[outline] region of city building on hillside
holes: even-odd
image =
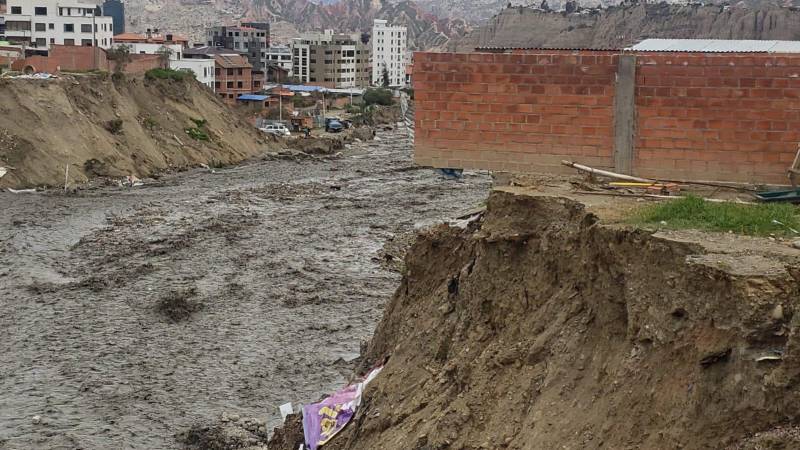
[[[308,33],[294,39],[292,43],[293,61],[293,76],[301,82],[331,88],[368,87],[371,81],[370,48],[366,39],[362,39],[361,34],[336,34],[331,30],[326,30],[321,33]]]
[[[290,78],[293,75],[292,52],[291,48],[284,46],[270,46],[262,54],[262,60],[268,65],[276,65],[285,70]]]
[[[114,32],[118,34],[125,33],[125,7],[121,0],[105,0],[102,6],[103,15],[105,16],[112,17]]]
[[[379,86],[388,83],[392,87],[403,87],[406,83],[407,49],[407,28],[402,26],[389,26],[386,20],[375,19],[373,25],[371,40],[372,44],[372,83]]]
[[[236,99],[241,95],[253,92],[253,86],[252,67],[246,58],[241,55],[231,55],[219,54],[214,56],[215,64],[215,93],[227,103],[232,104],[236,104]]]
[[[206,44],[211,47],[223,48],[243,53],[248,59],[252,67],[257,70],[265,68],[264,52],[269,46],[270,27],[268,23],[245,22],[237,26],[218,26],[210,28],[206,31]]]
[[[169,67],[174,70],[187,70],[193,72],[197,81],[215,91],[215,68],[216,64],[214,59],[191,59],[186,58],[179,60],[169,60]]]
[[[7,0],[5,7],[6,11],[2,16],[5,26],[4,39],[14,44],[46,50],[52,45],[83,46],[92,46],[104,48],[110,48],[113,44],[114,27],[112,18],[102,16],[102,9],[92,2],[75,0]]]
[[[160,54],[166,51],[169,53],[169,60],[182,60],[184,50],[188,48],[188,38],[182,36],[169,33],[162,34],[155,30],[148,29],[145,33],[141,34],[137,33],[125,33],[114,36],[114,47],[118,47],[124,45],[129,48],[131,54]]]

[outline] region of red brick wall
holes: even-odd
[[[425,165],[517,171],[556,169],[563,158],[571,158],[604,167],[612,166],[614,77],[616,70],[617,57],[611,53],[580,54],[562,51],[543,51],[529,54],[478,54],[416,53],[414,78],[416,117],[416,162]]]
[[[460,54],[415,53],[414,81],[416,108],[415,161],[422,165],[516,171],[558,171],[560,159],[568,159],[600,167],[613,167],[615,78],[618,58],[614,52],[538,50],[503,54],[481,53]],[[636,53],[634,174],[662,178],[777,183],[786,183],[786,171],[794,157],[800,137],[800,55],[651,53]]]
[[[636,102],[638,129],[634,165],[637,173],[646,176],[755,182],[764,181],[785,183],[787,169],[795,157],[800,137],[800,55],[782,56],[762,54],[640,54],[637,58]]]
[[[24,70],[25,67],[29,66],[33,67],[35,71],[40,72],[56,73],[60,70],[69,71],[88,71],[96,68],[100,70],[106,70],[108,66],[105,50],[98,48],[96,50],[96,56],[92,54],[96,49],[92,47],[74,46],[53,45],[49,53],[49,57],[34,56],[22,60],[18,60],[11,66],[15,70]]]

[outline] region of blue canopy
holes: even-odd
[[[265,95],[247,94],[243,94],[238,97],[238,100],[247,101],[263,101],[269,98],[270,97]]]

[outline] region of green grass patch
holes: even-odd
[[[191,121],[197,126],[193,127],[186,128],[185,131],[192,139],[202,141],[210,141],[210,137],[206,129],[207,121],[203,119],[196,119],[192,118]]]
[[[158,79],[167,79],[175,81],[182,81],[194,78],[193,72],[182,70],[177,70],[158,68],[154,69],[148,70],[145,74],[145,78],[149,80]]]
[[[790,204],[769,203],[752,205],[710,202],[696,196],[691,196],[681,199],[666,201],[644,207],[636,211],[630,221],[641,226],[674,229],[695,229],[708,231],[731,232],[749,235],[763,236],[768,234],[797,236],[789,228],[800,231],[800,209]]]

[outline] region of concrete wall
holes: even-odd
[[[785,173],[796,152],[800,132],[800,56],[661,53],[620,54],[613,52],[575,51],[530,51],[514,53],[415,53],[414,83],[417,115],[415,161],[422,165],[514,171],[564,171],[559,162],[564,159],[640,175],[691,179],[785,183]]]

